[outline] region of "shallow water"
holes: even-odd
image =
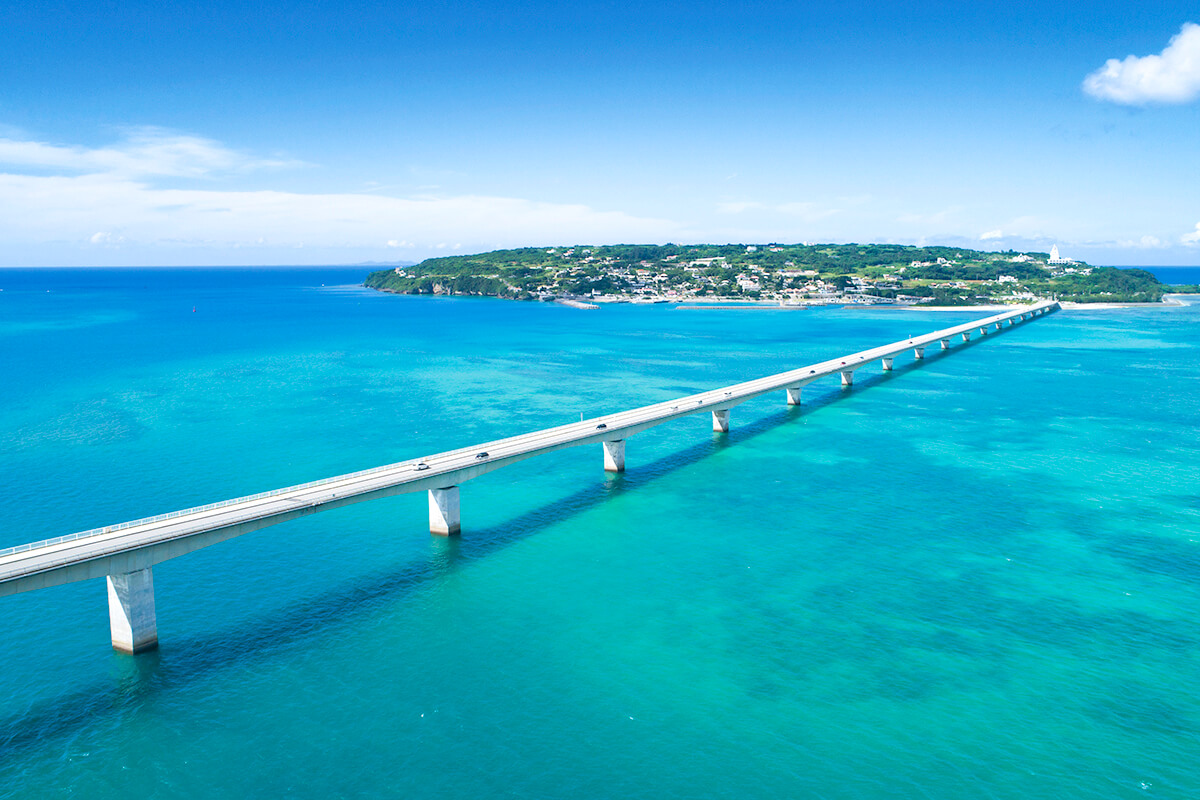
[[[367,503],[270,528],[155,567],[160,650],[132,659],[109,650],[104,582],[78,583],[0,600],[0,797],[376,797],[527,797],[1100,798],[1200,796],[1200,543],[1200,351],[1195,340],[1200,306],[1058,313],[882,375],[861,375],[848,393],[829,381],[807,387],[802,409],[787,409],[781,392],[735,408],[727,437],[698,414],[629,439],[626,475],[604,476],[599,448],[577,448],[525,462],[464,484],[462,539],[430,538],[421,494]],[[745,380],[971,319],[976,313],[863,310],[702,310],[623,306],[588,312],[553,305],[381,295],[354,286],[364,271],[0,270],[0,483],[7,493],[0,547],[355,470]]]

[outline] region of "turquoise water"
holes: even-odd
[[[266,529],[155,567],[160,650],[134,659],[109,650],[105,583],[96,580],[0,599],[0,798],[79,797],[1111,798],[1200,796],[1200,305],[1180,308],[1059,313],[883,375],[860,375],[849,393],[830,382],[807,387],[802,409],[786,409],[782,392],[735,408],[729,436],[713,435],[706,415],[671,423],[629,439],[625,476],[604,476],[599,447],[569,450],[523,463],[462,485],[463,537],[430,538],[421,494],[367,503]],[[363,271],[4,271],[0,271],[0,481],[5,498],[0,547],[395,461],[759,376],[973,318],[972,312],[705,310],[621,306],[593,312],[490,300],[392,297],[354,287]]]

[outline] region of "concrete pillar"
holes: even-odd
[[[881,358],[883,371],[891,371],[893,368],[893,358]]]
[[[979,328],[979,332],[981,336],[987,335],[988,334],[988,330],[986,326],[984,326]]]
[[[841,386],[852,386],[853,382],[853,371],[841,371]]]
[[[940,342],[942,350],[948,350],[950,346],[950,339],[941,339]]]
[[[1014,326],[1015,323],[1014,318],[1009,317],[1011,318],[1008,318],[1007,322],[1010,327]]]
[[[786,389],[787,393],[787,405],[801,405],[801,395],[802,389],[801,385],[796,387],[789,387]]]
[[[920,360],[924,358],[925,347],[922,346],[914,349],[914,355],[915,359]]]
[[[621,472],[625,471],[625,440],[615,440],[602,442],[604,457],[604,469],[608,472]]]
[[[114,650],[134,654],[156,648],[158,644],[153,586],[152,569],[148,568],[134,572],[107,576],[107,582],[112,642]]]
[[[712,419],[713,431],[724,433],[729,431],[729,409],[715,410],[712,413]]]
[[[996,331],[1000,331],[1001,329],[1001,323],[1002,322],[998,321],[994,323],[994,330]]]
[[[455,486],[436,489],[430,489],[428,493],[429,523],[431,534],[447,536],[461,533],[460,516],[459,488]]]
[[[965,331],[961,334],[963,342],[970,342],[970,331]]]

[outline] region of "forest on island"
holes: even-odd
[[[878,244],[654,245],[618,244],[508,249],[477,254],[431,258],[413,266],[372,272],[364,285],[386,291],[411,294],[483,295],[525,300],[547,295],[606,295],[629,296],[674,290],[697,296],[755,299],[819,281],[840,290],[883,299],[926,298],[935,305],[971,304],[990,301],[1017,288],[1036,296],[1081,302],[1157,302],[1170,289],[1145,270],[1091,267],[1081,262],[1068,265],[1049,265],[1047,252],[988,252],[955,247]],[[739,278],[751,275],[759,287],[747,288]],[[870,282],[851,290],[852,277]],[[648,288],[646,274],[653,274],[653,288]],[[1003,275],[1008,283],[997,284]]]

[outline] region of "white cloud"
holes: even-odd
[[[668,220],[633,216],[619,211],[599,211],[581,204],[539,202],[520,198],[474,195],[439,197],[399,197],[370,193],[323,193],[176,187],[178,177],[197,177],[283,164],[238,153],[211,140],[144,130],[112,147],[90,148],[0,139],[0,163],[11,167],[0,173],[0,240],[10,252],[73,248],[86,263],[88,253],[120,248],[123,253],[154,250],[196,254],[189,260],[211,263],[210,257],[196,252],[227,253],[233,249],[273,251],[260,259],[271,261],[281,249],[303,247],[319,260],[334,251],[353,259],[353,252],[402,248],[418,254],[435,249],[491,249],[547,241],[680,241],[688,235],[679,225]],[[255,257],[242,254],[240,263],[251,263]]]
[[[996,230],[988,231],[981,234],[979,238],[981,241],[985,241],[999,239],[1003,237],[1003,231],[997,228]]]
[[[99,231],[121,230],[130,242],[211,245],[251,244],[261,239],[276,244],[299,242],[311,245],[357,247],[388,241],[390,246],[449,244],[468,234],[474,242],[666,240],[679,233],[679,227],[670,221],[634,217],[621,212],[596,211],[584,205],[545,203],[515,198],[476,196],[413,199],[359,194],[310,194],[276,191],[226,191],[155,188],[141,181],[102,175],[55,177],[0,174],[0,238],[7,241],[66,239],[93,241]]]
[[[1184,23],[1181,30],[1160,54],[1140,57],[1129,54],[1124,60],[1108,59],[1105,65],[1087,76],[1083,83],[1084,91],[1099,99],[1129,105],[1138,105],[1148,103],[1183,103],[1196,99],[1200,94],[1200,24]]]
[[[215,174],[247,171],[267,167],[298,166],[300,162],[276,159],[255,158],[228,148],[210,139],[176,133],[157,128],[145,127],[130,130],[121,141],[105,147],[89,148],[0,137],[0,165],[46,171],[114,175],[130,177],[203,177]]]
[[[1198,222],[1192,232],[1185,234],[1180,237],[1181,241],[1185,244],[1192,245],[1200,244],[1200,222]]]
[[[88,238],[88,242],[95,245],[118,245],[124,241],[124,237],[107,232],[97,232]]]
[[[1137,238],[1127,238],[1104,242],[1090,242],[1089,245],[1097,247],[1104,247],[1137,250],[1161,249],[1171,246],[1155,235],[1143,235]]]

